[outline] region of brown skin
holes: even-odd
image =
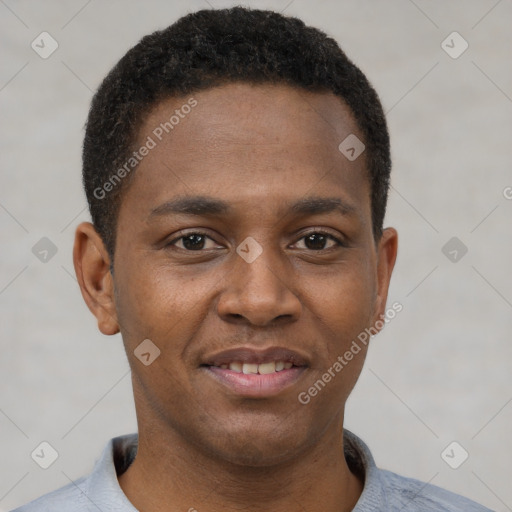
[[[192,94],[199,104],[140,163],[122,201],[118,224],[113,277],[109,271],[110,259],[98,234],[88,222],[77,227],[74,255],[75,266],[82,293],[103,334],[122,333],[132,373],[140,443],[136,461],[118,480],[127,497],[141,512],[185,511],[193,507],[200,512],[247,510],[281,512],[292,510],[338,512],[353,509],[362,491],[362,483],[349,469],[343,455],[342,436],[345,403],[359,376],[365,357],[364,349],[306,406],[296,396],[310,387],[346,351],[358,334],[382,317],[397,250],[397,232],[388,227],[377,242],[372,235],[370,193],[364,154],[351,163],[338,151],[338,144],[351,132],[363,139],[347,106],[331,93],[309,93],[285,86],[230,84]],[[242,345],[260,348],[279,346],[295,350],[308,360],[308,367],[296,384],[271,398],[248,399],[236,395],[211,378],[200,365],[208,355]],[[151,216],[151,210],[171,199],[181,196],[208,196],[226,202],[233,211],[214,215],[171,214]],[[304,197],[338,197],[353,209],[348,215],[332,212],[297,215],[289,206]],[[169,99],[158,104],[140,128],[140,143],[156,128],[189,98]],[[152,339],[162,353],[150,366],[144,366],[132,353],[145,338]],[[236,248],[248,235],[258,241],[264,252],[250,265],[236,253]],[[168,246],[170,241],[197,231],[206,233],[204,250],[186,249],[183,238]],[[329,238],[324,243],[306,244],[306,235],[323,230],[344,242],[342,247]]]

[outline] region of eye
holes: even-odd
[[[315,231],[308,234],[300,239],[298,243],[304,241],[304,247],[298,247],[301,249],[305,248],[310,250],[319,251],[334,248],[332,247],[342,246],[344,245],[341,241],[332,235],[328,233],[320,231]]]
[[[189,251],[200,251],[206,249],[212,249],[218,247],[218,244],[215,243],[212,238],[211,238],[204,233],[198,232],[192,232],[181,236],[169,242],[168,246],[175,246],[181,249]],[[209,240],[211,242],[209,247],[207,247]]]

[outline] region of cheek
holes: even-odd
[[[168,379],[180,374],[193,363],[194,349],[197,345],[197,338],[211,336],[210,324],[213,320],[209,316],[222,273],[204,269],[200,271],[192,265],[184,266],[180,268],[166,263],[154,263],[148,255],[143,255],[130,266],[126,265],[119,270],[118,277],[119,284],[116,288],[116,305],[124,343],[128,353],[132,353],[144,339],[150,339],[161,351],[155,366],[172,371],[173,375],[164,377]]]
[[[300,404],[310,404],[315,417],[322,418],[326,423],[333,415],[341,412],[347,399],[355,385],[363,367],[370,337],[365,331],[371,324],[373,305],[373,291],[371,275],[362,271],[352,273],[341,273],[335,278],[330,279],[323,288],[317,288],[313,302],[317,305],[315,312],[318,317],[319,334],[316,349],[318,365],[312,368],[311,378],[298,397]]]
[[[373,314],[375,295],[375,285],[371,270],[363,261],[357,265],[347,266],[325,279],[321,283],[311,284],[308,288],[308,299],[318,317],[327,330],[327,334],[333,342],[330,346],[330,354],[334,350],[337,354],[348,344],[370,325]]]
[[[134,388],[144,396],[143,403],[148,402],[153,409],[161,409],[171,395],[174,403],[179,404],[191,392],[183,375],[187,370],[183,355],[187,348],[189,342],[203,318],[202,305],[198,299],[204,287],[193,279],[186,283],[176,278],[177,272],[170,268],[163,268],[145,263],[140,260],[137,265],[120,269],[118,273],[118,284],[116,288],[116,302],[123,340],[134,375]],[[147,367],[141,358],[144,353],[150,353]],[[148,338],[155,346],[146,343]]]
[[[207,286],[204,282],[200,283],[193,278],[185,280],[178,277],[175,269],[150,266],[140,261],[138,265],[132,268],[120,266],[116,281],[116,307],[125,342],[131,345],[142,339],[149,338],[159,345],[168,346],[168,341],[173,338],[173,346],[177,348],[177,341],[190,329],[197,323],[194,319],[202,317],[202,304],[201,299]]]

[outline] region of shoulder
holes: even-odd
[[[43,496],[31,502],[16,509],[13,512],[88,512],[87,505],[84,501],[85,495],[81,488],[86,479],[82,478],[76,482],[71,483],[64,487]]]
[[[353,473],[360,475],[364,483],[363,491],[353,512],[377,512],[383,510],[387,512],[492,512],[492,511],[466,498],[431,484],[399,475],[390,471],[378,468],[368,447],[361,439],[349,431],[344,430],[344,449],[347,462]]]
[[[379,470],[380,476],[385,492],[391,510],[405,510],[417,512],[491,512],[493,511],[477,503],[459,495],[436,486],[415,479],[407,478],[385,470]]]
[[[11,512],[89,512],[93,510],[104,510],[124,512],[136,512],[120,488],[117,477],[117,472],[122,473],[132,462],[136,454],[138,438],[136,434],[124,435],[109,441],[95,465],[92,473],[57,490],[43,496]]]

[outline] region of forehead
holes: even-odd
[[[201,139],[201,143],[213,144],[236,141],[250,145],[265,143],[297,144],[296,150],[300,151],[302,144],[324,146],[328,144],[337,148],[340,142],[348,135],[355,134],[362,138],[350,108],[340,98],[329,92],[315,93],[286,85],[231,83],[176,98],[168,98],[154,105],[140,129],[139,136],[154,135],[160,142],[181,144],[183,134],[189,135],[192,130],[196,137]]]
[[[152,148],[139,164],[127,195],[136,195],[139,205],[168,201],[172,196],[195,195],[214,195],[242,203],[247,200],[271,201],[273,193],[278,194],[282,200],[307,194],[309,189],[316,196],[332,192],[334,187],[348,199],[360,200],[369,195],[364,153],[354,161],[347,159],[339,149],[339,144],[349,136],[363,137],[348,106],[332,93],[314,93],[283,85],[234,83],[198,92],[179,98],[168,98],[155,105],[140,128],[136,148],[151,140]]]

